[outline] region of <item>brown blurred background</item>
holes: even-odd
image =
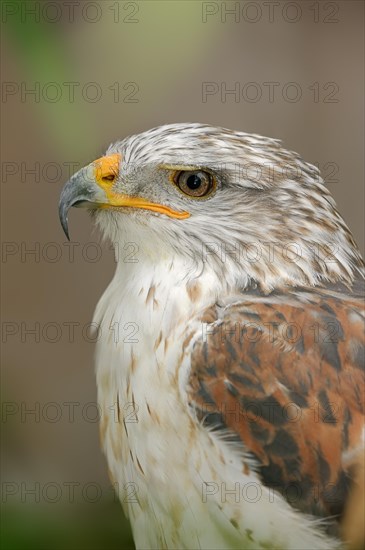
[[[108,481],[106,464],[99,448],[93,357],[94,347],[88,326],[98,299],[112,277],[114,266],[112,251],[100,242],[85,211],[70,215],[71,245],[67,245],[58,220],[57,205],[60,191],[71,172],[101,155],[111,141],[167,122],[200,121],[279,138],[309,161],[320,165],[327,184],[363,252],[364,248],[364,54],[363,1],[234,2],[164,1],[41,2],[3,1],[2,6],[2,272],[2,346],[3,454],[2,465],[3,536],[4,548],[126,548],[132,544],[128,527]]]

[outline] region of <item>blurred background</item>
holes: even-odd
[[[103,154],[110,142],[164,123],[199,121],[283,139],[285,145],[319,167],[362,251],[364,247],[364,103],[363,1],[233,2],[167,1],[2,1],[2,137],[1,144],[2,274],[2,539],[4,549],[81,549],[134,548],[130,532],[107,476],[106,462],[99,448],[93,357],[94,343],[89,327],[96,303],[114,273],[113,251],[99,240],[86,212],[70,215],[71,245],[66,242],[58,221],[57,204],[61,188],[72,172]]]

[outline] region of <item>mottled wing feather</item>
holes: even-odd
[[[257,461],[259,474],[265,484],[281,492],[294,507],[309,513],[341,516],[351,484],[355,467],[363,451],[364,401],[364,299],[345,289],[323,288],[260,296],[258,292],[251,294],[247,292],[235,303],[226,307],[214,306],[202,316],[202,333],[195,341],[192,353],[192,367],[190,379],[190,401],[195,413],[204,425],[218,431],[225,430],[245,448]]]

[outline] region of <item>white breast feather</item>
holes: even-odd
[[[117,485],[124,510],[130,519],[137,549],[157,548],[216,549],[230,548],[251,549],[263,548],[332,550],[338,547],[335,541],[321,534],[317,521],[295,511],[281,497],[262,485],[253,467],[248,475],[243,473],[243,453],[238,447],[226,442],[201,426],[189,408],[186,387],[190,366],[190,351],[194,338],[185,350],[183,344],[188,332],[200,337],[201,327],[197,317],[219,292],[219,283],[207,273],[199,281],[202,291],[200,299],[193,303],[185,289],[188,281],[184,266],[171,260],[157,264],[118,264],[116,275],[98,304],[94,320],[103,328],[97,348],[96,370],[99,402],[102,408],[101,431],[111,477]],[[256,502],[243,499],[242,488],[249,483],[255,483],[261,494]],[[137,342],[122,342],[131,331],[123,328],[127,322],[138,327]],[[238,485],[241,494],[237,503],[235,494],[228,494]],[[205,483],[210,483],[208,492],[218,487],[217,494],[207,496]],[[115,339],[116,327],[119,322],[119,338]],[[117,416],[117,403],[119,403],[119,422]],[[223,486],[228,491],[224,499]]]

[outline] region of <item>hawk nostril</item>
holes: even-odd
[[[113,174],[109,174],[111,175],[102,176],[102,180],[106,182],[110,182],[115,180],[115,175]]]
[[[101,185],[110,188],[113,184],[117,178],[119,173],[119,167],[121,156],[120,154],[116,154],[112,155],[106,156],[100,158],[96,160],[92,163],[94,170],[94,177],[96,181]]]

